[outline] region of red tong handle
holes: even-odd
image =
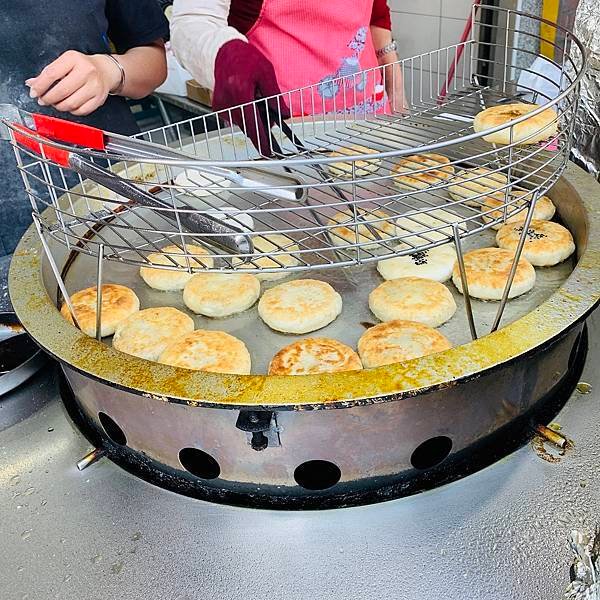
[[[40,156],[44,156],[52,162],[64,167],[69,167],[69,158],[71,153],[67,150],[53,147],[44,143],[44,141],[49,141],[37,132],[17,123],[10,124],[14,129],[14,139],[20,145],[32,151]]]
[[[73,144],[100,151],[105,150],[105,135],[103,131],[94,127],[46,115],[38,114],[30,115],[32,116],[36,131],[41,135],[56,141]]]
[[[73,144],[100,151],[105,150],[105,135],[103,131],[94,127],[42,114],[31,114],[35,131],[17,123],[12,124],[15,130],[14,137],[17,143],[41,156],[43,155],[54,163],[68,168],[70,151],[53,147],[44,143],[51,140],[64,143]]]

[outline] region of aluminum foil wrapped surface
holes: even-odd
[[[572,530],[569,537],[569,544],[574,554],[574,562],[571,569],[571,581],[565,593],[564,598],[570,600],[600,600],[600,534],[597,530],[594,535],[588,535],[580,531]]]
[[[588,53],[589,67],[582,80],[579,111],[575,125],[574,134],[573,157],[575,162],[594,175],[595,179],[600,179],[600,2],[596,0],[580,0],[575,17],[574,32],[584,45]]]

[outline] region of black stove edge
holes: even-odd
[[[299,498],[285,495],[280,487],[272,494],[267,486],[262,486],[255,494],[242,493],[228,486],[228,482],[220,482],[221,490],[202,485],[201,480],[182,470],[161,471],[153,460],[113,442],[91,425],[79,409],[64,375],[60,374],[59,389],[69,416],[94,447],[103,448],[109,458],[121,468],[153,485],[193,498],[218,503],[250,508],[289,510],[335,509],[383,502],[423,492],[463,478],[492,464],[530,442],[534,435],[534,425],[549,423],[567,402],[580,378],[588,351],[588,333],[587,326],[584,322],[573,348],[572,366],[549,394],[542,398],[526,413],[462,451],[452,454],[439,465],[424,471],[413,470],[412,477],[387,476],[365,480],[365,491],[345,492],[343,484],[337,484],[340,491],[333,494],[328,490]]]

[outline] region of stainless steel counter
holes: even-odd
[[[74,465],[91,447],[69,420],[56,392],[52,371],[43,371],[30,385],[0,403],[0,467],[0,599],[5,600],[135,600],[159,598],[167,600],[226,599],[413,599],[559,599],[568,583],[571,558],[566,538],[571,528],[595,529],[600,513],[600,315],[598,310],[590,320],[590,351],[582,379],[593,386],[590,394],[575,393],[555,420],[576,446],[557,463],[545,462],[528,445],[498,463],[466,479],[420,495],[378,505],[322,512],[270,512],[214,505],[167,493],[131,476],[104,459],[81,473]]]

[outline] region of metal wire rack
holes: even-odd
[[[560,28],[554,59],[546,59],[557,75],[555,80],[539,75],[556,92],[552,94],[518,84],[538,53],[527,48],[540,42],[540,37],[523,24],[527,20],[540,24],[538,17],[488,6],[475,6],[472,15],[472,40],[370,70],[347,74],[254,103],[203,116],[141,134],[138,139],[180,152],[184,157],[155,159],[151,152],[131,160],[116,152],[69,148],[155,196],[162,203],[158,208],[136,204],[64,167],[57,166],[43,150],[41,156],[13,141],[16,159],[32,204],[34,220],[42,237],[51,236],[69,248],[98,258],[142,266],[153,264],[151,255],[172,244],[178,248],[160,268],[190,271],[252,269],[257,272],[294,271],[354,265],[415,252],[448,242],[455,242],[462,266],[461,239],[504,221],[517,211],[527,211],[525,234],[537,199],[557,182],[569,158],[580,80],[585,68],[585,51],[573,34]],[[514,127],[549,107],[556,113],[543,142],[491,144],[482,138],[492,131],[506,129],[513,140]],[[250,251],[240,253],[215,246],[215,233],[191,231],[182,225],[185,216],[195,213],[215,218],[248,239]],[[485,107],[524,101],[539,104],[540,109],[487,132],[474,133],[473,117]],[[260,156],[243,132],[232,126],[235,111],[243,112],[247,132],[261,116],[271,125],[270,157]],[[217,167],[243,173],[246,168],[266,174],[264,183],[250,189],[214,175],[198,184],[199,171]],[[277,186],[295,198],[275,196],[269,178],[290,175],[296,182]],[[200,245],[213,257],[212,263],[198,261],[187,245]],[[501,206],[486,207],[485,200],[492,194],[503,199]],[[429,162],[411,158],[426,153],[436,154]],[[525,239],[523,234],[512,276]],[[402,180],[395,169],[402,162]]]

